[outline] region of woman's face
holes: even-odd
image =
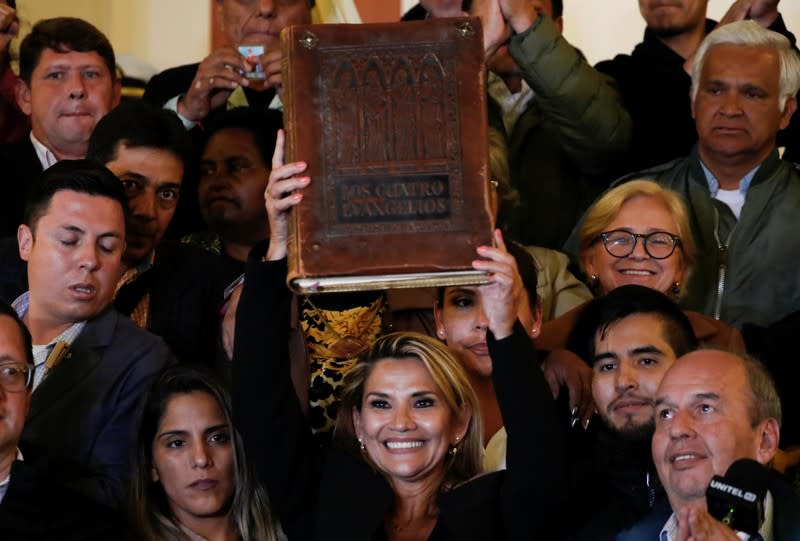
[[[393,485],[431,481],[439,483],[444,474],[445,457],[451,446],[463,439],[471,416],[467,409],[454,414],[443,399],[441,392],[423,363],[415,357],[381,359],[376,363],[365,383],[361,412],[354,408],[353,419],[356,435],[365,448],[369,457],[379,470],[387,476]]]
[[[437,327],[437,336],[446,342],[448,347],[463,365],[470,377],[490,378],[492,373],[492,364],[486,340],[486,334],[488,323],[483,305],[484,301],[481,286],[453,286],[445,289],[441,305],[437,302],[434,311]],[[531,312],[528,294],[524,291],[517,317],[530,336],[535,337],[538,332],[541,316],[540,311]]]
[[[176,394],[169,399],[152,445],[153,460],[152,479],[161,483],[173,514],[181,523],[189,527],[198,520],[226,515],[234,493],[235,485],[234,455],[231,430],[216,399],[206,392],[195,391],[185,394]]]
[[[638,238],[632,253],[626,257],[618,258],[609,254],[600,239],[590,247],[584,259],[584,266],[589,275],[597,275],[602,293],[607,293],[620,286],[630,284],[639,284],[668,294],[673,284],[681,281],[684,270],[683,256],[680,246],[676,246],[673,254],[664,259],[654,259],[647,254],[644,247],[644,239]],[[649,196],[637,196],[625,201],[616,216],[607,227],[606,231],[622,229],[639,234],[646,234],[659,231],[678,236],[677,225],[667,207],[657,199]]]

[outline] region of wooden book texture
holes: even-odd
[[[482,31],[478,18],[380,24],[292,26],[282,32],[284,101],[284,119],[287,132],[286,161],[306,161],[312,182],[303,200],[292,212],[288,253],[290,288],[304,292],[378,289],[486,282],[484,275],[471,269],[477,245],[490,244],[493,225],[489,200],[486,93]]]

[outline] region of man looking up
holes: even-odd
[[[109,307],[121,272],[125,238],[125,214],[127,205],[122,185],[109,170],[86,160],[65,160],[48,169],[33,188],[17,235],[20,257],[26,261],[29,290],[14,301],[14,307],[32,334],[35,366],[30,411],[22,437],[23,442],[87,471],[78,486],[81,492],[102,503],[112,505],[125,493],[130,454],[143,398],[151,380],[169,359],[168,349],[161,340],[142,330]]]
[[[711,350],[700,350],[679,358],[665,375],[658,389],[655,408],[656,428],[652,444],[653,457],[661,481],[667,493],[669,504],[655,510],[632,529],[617,537],[622,540],[658,538],[669,541],[682,539],[738,541],[749,537],[740,537],[727,526],[712,517],[707,510],[706,492],[713,475],[723,475],[737,459],[748,458],[767,466],[778,450],[781,413],[781,406],[773,381],[759,362],[729,353]],[[768,476],[768,492],[763,502],[765,514],[759,538],[779,541],[797,539],[800,534],[800,500],[789,483]]]
[[[279,38],[281,30],[291,25],[310,23],[313,0],[216,0],[216,7],[227,44],[214,50],[200,63],[172,68],[153,77],[147,85],[144,100],[177,112],[188,130],[206,119],[210,113],[230,107],[243,106],[282,108],[279,97],[282,92],[281,79],[281,56]],[[241,45],[259,45],[264,47],[264,53],[253,59],[246,59],[236,48]],[[246,76],[257,70],[263,72],[263,80],[250,79]]]
[[[628,284],[590,302],[579,317],[570,339],[571,346],[593,369],[592,394],[600,420],[580,443],[580,454],[573,466],[571,500],[566,507],[570,511],[571,539],[598,539],[611,538],[615,532],[631,526],[664,498],[651,457],[650,442],[654,430],[653,409],[657,388],[663,375],[678,357],[696,348],[697,342],[690,322],[677,305],[657,290]],[[575,509],[584,510],[575,516]]]
[[[115,59],[113,50],[107,38],[88,22],[74,18],[55,18],[39,21],[20,45],[20,79],[15,90],[18,106],[31,120],[32,128],[29,135],[18,141],[0,146],[0,162],[4,164],[4,190],[0,205],[0,236],[14,235],[22,219],[22,209],[30,188],[42,171],[62,159],[77,159],[85,157],[89,138],[98,120],[119,103],[121,85],[115,74]]]

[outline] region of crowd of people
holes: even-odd
[[[635,50],[594,66],[562,36],[563,0],[422,0],[402,21],[473,15],[482,19],[487,75],[488,121],[488,190],[495,228],[491,243],[477,248],[472,266],[486,275],[485,285],[301,295],[286,287],[291,214],[315,180],[306,173],[318,155],[286,161],[279,31],[311,20],[312,0],[215,0],[227,42],[198,63],[169,69],[151,78],[141,99],[121,99],[121,82],[110,40],[88,22],[68,16],[37,21],[19,45],[18,70],[12,70],[9,46],[20,30],[14,0],[0,0],[0,394],[0,540],[168,540],[172,541],[381,540],[800,540],[800,405],[794,343],[800,327],[800,171],[800,53],[775,0],[734,0],[719,23],[706,18],[707,0],[638,0],[647,28]],[[242,56],[236,45],[263,45],[263,55]]]

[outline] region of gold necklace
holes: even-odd
[[[327,347],[333,357],[341,359],[352,359],[367,349],[370,344],[363,338],[372,328],[373,324],[385,305],[385,295],[381,295],[355,320],[349,326],[345,323],[343,332],[337,332],[329,318],[312,302],[308,296],[304,296],[304,300],[308,304],[316,318],[324,325],[323,338],[326,344],[333,344]]]

